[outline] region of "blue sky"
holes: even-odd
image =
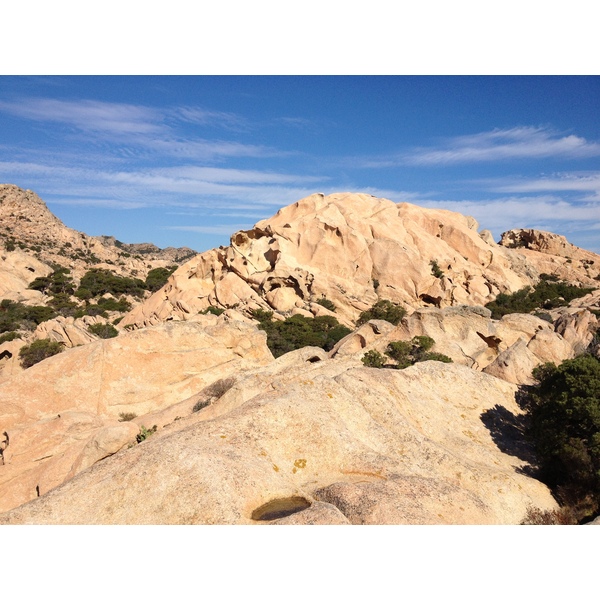
[[[153,242],[160,246],[188,246],[199,251],[229,243],[229,235],[314,192],[356,191],[428,207],[441,207],[473,216],[496,237],[509,228],[531,227],[563,234],[574,244],[600,253],[600,76],[120,76],[0,76],[0,181],[34,190],[67,225],[92,235],[114,235],[123,242]]]

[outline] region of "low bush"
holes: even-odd
[[[451,358],[443,354],[435,352],[428,352],[435,344],[434,339],[428,336],[414,336],[410,342],[400,341],[389,343],[385,353],[397,363],[396,368],[403,369],[416,363],[431,360],[447,363],[453,362]]]
[[[440,268],[437,261],[433,259],[430,263],[432,273],[436,278],[440,278],[441,279],[444,275],[443,271]]]
[[[219,316],[225,312],[225,309],[218,307],[213,306],[209,306],[209,307],[202,311],[200,311],[200,314],[212,314],[218,316]]]
[[[538,309],[551,309],[567,305],[574,299],[582,297],[593,291],[593,288],[582,288],[563,282],[555,282],[555,277],[546,275],[533,289],[529,286],[511,294],[500,293],[494,301],[485,306],[492,311],[492,318],[499,319],[506,314],[517,313],[530,313]]]
[[[151,292],[155,292],[162,288],[166,283],[171,274],[175,271],[177,267],[173,266],[175,267],[167,268],[161,267],[153,269],[149,271],[145,281],[146,288]]]
[[[98,323],[89,326],[88,331],[94,335],[98,336],[102,339],[106,339],[113,338],[118,336],[118,331],[113,325],[106,323]]]
[[[152,435],[154,433],[157,431],[157,425],[154,425],[151,429],[147,429],[143,424],[140,428],[140,433],[136,436],[136,440],[138,444],[142,442]]]
[[[336,308],[334,303],[330,300],[324,296],[323,297],[316,300],[316,303],[323,307],[332,312],[335,312]]]
[[[375,350],[368,350],[364,355],[361,360],[364,366],[372,368],[383,368],[386,363],[386,359],[384,355]]]
[[[357,327],[373,319],[378,319],[385,320],[395,325],[399,324],[406,314],[406,310],[402,306],[395,304],[388,300],[380,300],[368,310],[361,313],[357,322]]]
[[[301,315],[295,315],[282,321],[272,321],[272,313],[268,311],[253,311],[253,317],[260,321],[259,328],[265,331],[267,335],[267,344],[274,357],[278,357],[288,352],[307,346],[315,346],[320,347],[327,351],[331,350],[336,343],[352,331],[348,328],[342,325],[332,316],[323,316],[312,318],[308,318]]]
[[[587,354],[563,362],[558,366],[549,362],[534,369],[533,375],[539,383],[529,391],[526,410],[530,420],[527,433],[533,442],[539,459],[540,477],[554,492],[563,505],[576,509],[578,520],[597,513],[600,506],[600,360],[594,356]]]
[[[96,268],[88,271],[81,279],[79,288],[75,295],[83,299],[81,295],[86,295],[91,294],[91,297],[98,297],[108,293],[116,296],[124,294],[131,295],[137,297],[142,297],[146,288],[146,284],[141,280],[136,278],[124,277],[117,275],[112,272],[105,269]]]
[[[19,354],[20,360],[22,367],[26,369],[40,362],[45,359],[64,351],[64,346],[57,342],[48,339],[34,340],[34,342],[21,348]]]

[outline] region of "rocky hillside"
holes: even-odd
[[[5,260],[12,251],[33,258],[47,265],[57,265],[71,269],[74,279],[78,280],[92,267],[107,269],[120,275],[132,277],[145,277],[151,268],[181,264],[197,253],[188,248],[168,248],[163,250],[151,244],[124,244],[112,237],[105,236],[97,237],[90,236],[67,227],[51,212],[43,201],[32,191],[22,189],[14,185],[0,184],[0,252]]]
[[[363,194],[315,194],[281,210],[273,217],[260,222],[251,230],[234,233],[230,246],[208,251],[195,257],[175,272],[166,286],[124,318],[124,325],[145,326],[171,319],[185,320],[209,307],[234,308],[249,316],[255,309],[272,310],[281,315],[303,314],[307,316],[330,314],[319,302],[325,298],[334,304],[336,317],[350,327],[359,315],[380,299],[387,299],[410,308],[430,306],[485,305],[502,292],[510,293],[538,282],[541,273],[557,274],[581,285],[596,287],[600,269],[600,257],[568,244],[568,251],[551,254],[553,246],[541,248],[540,244],[523,252],[524,241],[496,244],[488,231],[478,232],[478,224],[473,218],[443,210],[427,209],[405,203],[398,204]],[[560,237],[536,231],[541,240]]]
[[[521,229],[505,233],[499,245],[471,217],[355,194],[313,195],[232,236],[231,245],[197,255],[177,269],[162,288],[132,309],[118,325],[113,339],[98,339],[92,327],[109,323],[103,316],[61,317],[41,321],[27,339],[0,341],[0,523],[157,523],[284,524],[521,523],[531,507],[544,511],[558,507],[548,488],[535,478],[536,457],[523,433],[523,411],[518,401],[522,386],[533,384],[532,368],[549,361],[557,364],[584,351],[599,352],[600,256],[575,247],[555,234]],[[6,294],[35,292],[26,287],[49,267],[29,248],[4,252]],[[56,341],[64,350],[23,370],[18,352],[33,339]],[[303,342],[322,339],[306,323],[334,327],[336,318],[349,328],[337,338],[328,338],[327,350]],[[272,353],[272,336],[291,334],[298,350]],[[391,321],[373,306],[394,308]],[[53,272],[52,286],[66,285],[60,273]],[[5,318],[15,305],[3,305]]]

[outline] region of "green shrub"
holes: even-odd
[[[97,304],[105,311],[128,312],[131,308],[131,303],[124,298],[120,298],[118,301],[112,298],[104,298],[102,297],[97,300]]]
[[[573,299],[582,297],[593,291],[593,288],[582,288],[563,282],[556,282],[551,275],[543,276],[533,289],[528,286],[512,294],[499,294],[494,301],[485,305],[492,311],[492,318],[499,319],[506,314],[517,313],[530,313],[537,309],[551,309],[568,305]]]
[[[146,288],[145,283],[139,279],[119,276],[105,269],[94,268],[88,271],[81,280],[78,292],[76,294],[78,297],[82,288],[88,290],[92,297],[98,297],[108,293],[116,296],[126,294],[138,297],[142,297]],[[81,292],[82,293],[87,294],[87,292]]]
[[[118,336],[118,330],[110,324],[106,323],[98,323],[89,326],[88,329],[89,332],[103,339],[113,338]]]
[[[596,512],[600,505],[600,360],[590,354],[564,361],[559,367],[549,362],[534,369],[533,374],[540,384],[530,391],[527,409],[530,421],[527,431],[534,443],[540,463],[540,478],[551,487],[562,503],[577,508],[580,519]]]
[[[0,303],[0,333],[21,329],[32,330],[42,322],[53,318],[58,315],[51,306],[27,306],[19,302],[4,299]]]
[[[270,311],[261,309],[254,309],[251,313],[253,318],[260,322],[260,323],[273,321],[272,320],[274,312]]]
[[[7,342],[12,341],[21,337],[20,334],[15,331],[10,331],[0,335],[0,344]]]
[[[212,314],[218,316],[219,316],[225,312],[225,309],[218,307],[213,306],[209,306],[209,307],[202,311],[200,311],[200,314]]]
[[[375,350],[368,350],[364,355],[361,360],[364,366],[372,368],[383,368],[386,363],[386,358],[382,354]]]
[[[451,363],[454,361],[446,355],[440,353],[434,352],[427,352],[422,355],[417,362],[432,361],[436,361],[446,363]]]
[[[154,425],[151,429],[147,429],[143,424],[140,428],[140,433],[136,436],[136,440],[138,444],[142,442],[152,435],[153,433],[157,431],[157,425]]]
[[[378,319],[385,320],[395,325],[399,324],[406,314],[406,310],[399,305],[395,304],[388,300],[380,300],[368,310],[361,313],[357,322],[358,327],[359,326],[373,319]]]
[[[342,325],[332,316],[323,316],[312,318],[308,318],[301,315],[295,315],[283,321],[276,321],[270,320],[272,314],[267,311],[254,311],[252,315],[260,321],[259,328],[267,332],[267,344],[274,357],[278,357],[288,352],[307,346],[315,346],[320,347],[327,351],[331,350],[336,343],[352,331],[348,328]],[[269,313],[271,316],[267,321]]]
[[[45,339],[35,341],[29,345],[23,346],[20,350],[19,355],[21,364],[24,369],[28,368],[51,356],[58,354],[64,350],[64,346],[57,342]]]
[[[146,288],[152,292],[155,292],[162,288],[166,283],[171,274],[175,271],[177,267],[173,267],[167,268],[161,267],[150,270],[146,278],[145,282]]]
[[[448,363],[453,362],[451,358],[443,354],[435,352],[428,352],[436,342],[430,336],[414,336],[410,342],[401,341],[391,342],[388,346],[385,353],[397,363],[396,368],[403,369],[420,362],[432,360]]]
[[[330,311],[335,312],[336,308],[334,303],[330,300],[324,296],[323,297],[316,300],[316,303]]]
[[[430,260],[431,271],[434,276],[441,279],[444,275],[443,271],[440,268],[436,260],[432,260],[431,262]]]

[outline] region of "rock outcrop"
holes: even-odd
[[[119,337],[98,341],[87,326],[116,317],[59,317],[28,328],[23,338],[0,343],[0,513],[0,523],[264,523],[285,524],[520,523],[530,507],[548,511],[557,507],[547,487],[532,477],[533,454],[523,435],[523,416],[515,399],[519,384],[532,384],[531,371],[546,360],[557,363],[597,344],[600,290],[539,316],[512,313],[494,321],[484,305],[502,292],[513,292],[538,282],[543,272],[596,288],[600,257],[572,246],[558,235],[520,230],[506,233],[500,245],[469,216],[378,199],[365,194],[315,194],[232,236],[230,245],[199,254],[175,270],[166,285],[121,320]],[[75,279],[92,264],[126,275],[141,276],[153,266],[154,246],[127,247],[113,238],[92,238],[65,228],[32,192],[0,185],[0,231],[6,251],[0,254],[0,292],[17,302],[45,303],[45,296],[26,287],[35,278],[50,272],[44,261],[50,256],[77,260]],[[251,314],[254,309],[271,310],[279,321],[291,315],[334,316],[353,329],[357,316],[381,298],[402,304],[408,312],[398,325],[372,319],[341,340],[330,352],[309,346],[274,359]],[[369,349],[384,352],[390,342],[426,335],[436,340],[432,350],[449,356],[455,364],[425,361],[402,370],[365,368],[360,359]],[[44,337],[61,343],[67,350],[24,371],[17,362],[21,346]],[[23,248],[16,248],[7,226],[21,235]],[[200,314],[210,307],[225,309],[223,315]],[[44,239],[38,235],[41,223],[48,232]],[[173,248],[169,259],[182,258]]]
[[[288,367],[295,363],[287,356],[288,366],[275,375],[271,364],[267,367],[269,384],[260,375],[260,369],[244,378],[208,408],[164,428],[137,446],[118,452],[37,499],[0,516],[0,523],[170,524],[335,523],[370,524],[520,523],[530,505],[545,510],[556,506],[546,486],[521,472],[528,465],[529,450],[519,432],[519,409],[514,400],[515,386],[463,366],[428,362],[400,371],[359,367],[355,358],[328,359],[306,362],[306,348],[302,370]],[[241,391],[248,397],[239,404]]]
[[[47,359],[24,371],[16,372],[0,385],[0,429],[8,432],[11,442],[4,454],[5,464],[0,467],[0,511],[9,509],[46,492],[81,470],[132,442],[145,422],[118,423],[119,415],[126,413],[145,415],[165,409],[187,398],[216,380],[274,361],[265,344],[264,334],[248,324],[207,315],[197,322],[175,324],[123,334],[116,338],[89,343]]]
[[[257,223],[252,230],[234,233],[229,247],[210,250],[196,257],[178,269],[163,288],[125,317],[123,324],[141,327],[171,319],[185,320],[210,306],[235,307],[246,314],[257,308],[289,314],[299,310],[316,315],[317,300],[325,297],[334,303],[339,320],[348,325],[381,297],[412,306],[447,306],[459,304],[480,305],[492,300],[500,292],[512,292],[536,281],[539,275],[518,253],[491,242],[488,235],[479,235],[477,222],[469,217],[443,210],[426,209],[405,203],[398,204],[364,194],[315,194],[279,211],[275,216]]]
[[[596,287],[600,271],[600,257],[596,254],[573,245],[563,236],[548,232],[530,229],[513,229],[502,234],[500,245],[514,250],[525,258],[529,264],[540,272],[551,274],[568,281],[581,283],[585,286]]]
[[[69,228],[49,210],[44,202],[32,191],[22,189],[14,185],[0,184],[0,257],[9,260],[22,255],[27,256],[26,261],[35,267],[36,274],[28,277],[26,285],[36,277],[46,275],[53,270],[47,266],[51,264],[69,268],[77,282],[90,267],[104,268],[120,275],[144,278],[150,269],[183,263],[197,253],[188,248],[169,248],[162,250],[152,244],[124,244],[112,237],[102,236],[94,237]],[[0,262],[0,292],[4,281],[9,275],[5,274],[10,263]],[[44,265],[45,273],[36,265],[40,260]],[[10,256],[16,251],[15,257]],[[10,287],[14,291],[19,289]]]

